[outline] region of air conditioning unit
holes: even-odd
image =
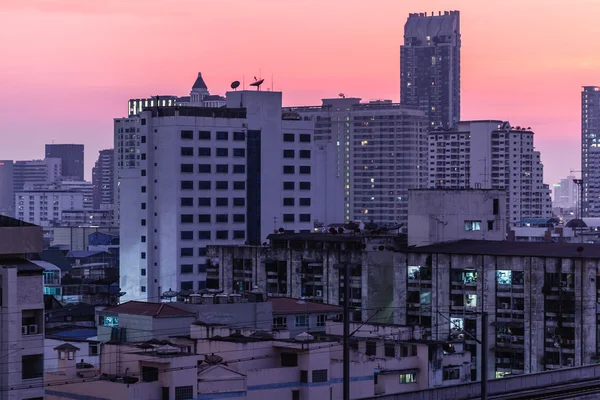
[[[24,335],[28,335],[28,327],[26,326],[22,326],[22,334]]]
[[[316,290],[316,296],[318,297],[322,297],[322,290]]]
[[[29,334],[37,334],[38,332],[38,325],[36,324],[32,324],[34,325],[29,325]]]

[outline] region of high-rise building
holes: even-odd
[[[576,177],[574,176],[568,176],[563,179],[562,178],[560,182],[553,185],[553,207],[558,208],[571,209],[575,209],[578,203],[579,191],[580,191],[579,186],[575,183]]]
[[[446,11],[437,15],[429,16],[425,13],[410,13],[404,28],[404,43],[401,47],[401,55],[400,59],[401,67],[401,104],[416,106],[426,114],[429,120],[430,127],[440,126],[450,128],[460,120],[460,49],[461,45],[460,24],[460,11]]]
[[[324,99],[322,106],[294,107],[286,110],[299,113],[304,118],[315,122],[315,142],[333,145],[335,153],[330,156],[336,176],[341,179],[342,188],[334,187],[327,188],[333,192],[343,191],[342,204],[329,203],[331,206],[344,211],[340,218],[344,221],[373,221],[379,224],[387,225],[406,224],[408,215],[408,190],[414,188],[422,188],[427,186],[427,120],[422,112],[413,107],[409,107],[387,101],[375,101],[367,103],[361,103],[359,98]]]
[[[56,158],[47,158],[43,160],[15,161],[13,165],[13,182],[14,192],[22,191],[27,183],[46,183],[59,181],[62,177],[62,163],[60,159]]]
[[[94,209],[112,209],[114,204],[114,149],[107,149],[99,151],[99,156],[92,171],[93,195],[93,205]]]
[[[13,172],[13,160],[0,160],[0,215],[14,217],[14,195]]]
[[[582,217],[600,217],[600,87],[594,86],[585,86],[582,91],[581,106],[581,165],[583,186],[582,195]]]
[[[84,144],[46,144],[45,149],[46,158],[57,158],[61,159],[62,172],[62,176],[71,179],[80,181],[84,180]]]
[[[465,188],[502,189],[506,190],[507,206],[507,223],[518,226],[523,218],[547,218],[552,216],[552,210],[549,186],[543,183],[543,167],[540,157],[540,152],[534,150],[534,135],[531,128],[513,127],[507,122],[496,120],[486,121],[462,121],[452,130],[434,130],[429,133],[429,188],[450,188],[461,189]]]
[[[206,246],[210,244],[261,244],[274,231],[312,231],[317,221],[329,222],[327,203],[337,201],[327,197],[327,187],[334,186],[336,181],[335,168],[329,168],[328,152],[334,151],[332,145],[314,142],[314,122],[301,120],[296,113],[282,113],[282,96],[280,92],[239,91],[227,93],[227,107],[215,108],[181,106],[150,108],[133,117],[114,119],[114,134],[117,175],[116,192],[121,227],[120,260],[121,289],[126,293],[126,299],[158,300],[168,290],[200,290],[206,288]]]

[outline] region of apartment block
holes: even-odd
[[[84,202],[84,194],[79,191],[60,188],[47,187],[38,189],[26,189],[15,193],[16,215],[17,219],[44,227],[51,226],[61,225],[63,218],[63,212],[69,210],[83,210]]]
[[[47,158],[43,160],[15,161],[13,167],[13,178],[14,192],[18,192],[24,189],[27,183],[56,182],[62,178],[62,166],[60,158]]]
[[[92,172],[93,196],[93,208],[97,210],[104,209],[112,210],[114,205],[114,185],[115,168],[114,149],[107,149],[99,151],[99,155]]]
[[[600,172],[600,133],[600,87],[594,86],[584,86],[581,95],[581,165],[583,185],[582,198],[582,217],[600,217]]]
[[[531,128],[513,127],[507,122],[490,120],[486,121],[462,121],[452,130],[434,130],[429,133],[429,188],[446,188],[501,189],[506,191],[507,222],[512,225],[519,225],[524,218],[547,218],[552,216],[552,211],[549,186],[543,183],[543,167],[539,150],[535,152],[534,141],[534,134]]]
[[[361,103],[359,98],[348,98],[342,97],[334,99],[324,99],[322,106],[296,107],[285,109],[297,113],[305,120],[313,121],[315,125],[315,142],[333,145],[334,151],[330,157],[331,167],[341,181],[342,187],[330,187],[329,199],[339,192],[343,192],[343,197],[339,203],[330,202],[329,207],[343,211],[336,222],[359,221],[373,221],[378,224],[392,226],[407,223],[408,209],[408,190],[412,188],[422,188],[427,186],[427,120],[424,114],[416,109],[386,101],[377,101]]]

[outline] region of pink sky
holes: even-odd
[[[213,94],[224,94],[231,81],[262,74],[269,86],[273,74],[275,90],[283,91],[285,105],[320,104],[320,98],[336,96],[340,92],[367,100],[383,98],[399,101],[399,50],[407,13],[456,9],[461,11],[462,45],[462,119],[509,119],[513,125],[531,126],[536,133],[535,142],[545,165],[545,182],[551,184],[573,170],[579,170],[580,120],[580,91],[582,85],[600,85],[600,55],[597,51],[599,2],[595,0],[506,0],[499,2],[476,0],[370,0],[101,0],[0,0],[0,132],[2,136],[0,159],[42,158],[44,143],[85,143],[87,178],[99,149],[112,147],[112,118],[126,115],[127,98],[157,94],[187,94],[199,70]]]

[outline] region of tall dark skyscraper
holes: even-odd
[[[581,217],[600,217],[600,111],[600,87],[592,86],[584,86],[582,91],[581,106],[581,154],[583,189],[581,204],[582,211]]]
[[[84,144],[46,144],[45,149],[46,158],[60,158],[62,166],[62,176],[65,178],[69,178],[82,181],[84,180]]]
[[[404,31],[404,43],[401,47],[401,104],[416,106],[427,115],[431,127],[441,126],[451,127],[460,120],[460,50],[461,44],[459,11],[446,11],[435,16],[424,13],[415,13],[409,14]]]
[[[112,209],[114,202],[114,149],[108,149],[99,151],[99,156],[92,171],[93,197],[94,209]]]

